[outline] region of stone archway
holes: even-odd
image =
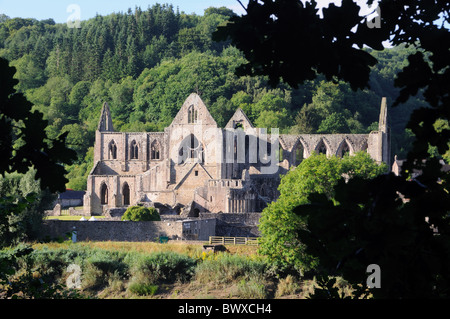
[[[107,205],[108,203],[108,188],[106,184],[104,183],[102,183],[100,191],[100,199],[101,205]]]
[[[122,190],[122,202],[123,206],[129,206],[130,204],[130,189],[128,183],[125,182],[123,185]]]

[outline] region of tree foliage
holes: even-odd
[[[389,41],[394,45],[403,44],[410,48],[406,64],[402,65],[394,81],[397,92],[393,105],[397,107],[414,96],[423,96],[424,103],[411,109],[407,127],[415,136],[400,178],[388,173],[370,180],[352,179],[347,183],[340,182],[334,189],[336,195],[333,200],[318,192],[309,196],[310,203],[294,209],[299,219],[303,218],[306,227],[297,227],[298,240],[306,245],[307,251],[318,260],[325,276],[338,273],[355,286],[365,287],[365,268],[372,263],[380,264],[384,278],[382,288],[372,292],[375,297],[447,297],[450,280],[448,273],[449,197],[448,186],[449,174],[443,171],[437,157],[430,157],[430,145],[441,156],[445,156],[449,146],[450,129],[435,124],[440,121],[449,122],[450,95],[448,83],[450,75],[450,34],[444,24],[450,22],[450,4],[443,0],[427,1],[379,0],[380,26],[372,29],[360,15],[356,2],[342,1],[340,8],[332,4],[323,9],[323,17],[317,16],[316,0],[304,4],[297,0],[256,1],[250,0],[245,15],[231,18],[229,23],[216,33],[216,39],[229,39],[243,52],[248,62],[239,68],[240,74],[268,75],[271,83],[276,85],[281,79],[294,86],[323,74],[328,80],[342,80],[349,83],[352,89],[363,88],[371,84],[369,75],[371,70],[376,70],[377,54],[367,56],[364,45],[378,51],[383,49],[382,42]],[[302,50],[300,56],[288,48],[292,42],[305,45],[313,50]],[[321,291],[332,288],[324,278]],[[414,169],[421,174],[413,180],[409,180]],[[299,121],[306,119],[307,113],[298,116]],[[384,77],[383,71],[376,78]],[[437,230],[436,235],[430,227]]]
[[[121,131],[161,131],[169,124],[187,96],[193,92],[199,92],[219,126],[224,126],[239,106],[256,126],[278,127],[282,133],[294,133],[338,132],[368,133],[378,120],[381,96],[387,96],[389,104],[394,101],[399,91],[394,88],[393,78],[407,60],[410,49],[400,46],[379,52],[365,49],[379,60],[370,77],[371,90],[352,91],[350,85],[341,81],[333,84],[321,76],[294,89],[282,82],[275,88],[271,87],[267,76],[236,76],[235,71],[239,65],[248,61],[241,51],[230,45],[230,41],[212,42],[211,33],[236,15],[227,8],[208,8],[202,16],[180,12],[169,5],[154,5],[145,10],[139,8],[123,13],[115,13],[83,21],[80,29],[70,29],[64,24],[56,24],[50,20],[38,20],[5,17],[0,24],[0,56],[8,58],[17,69],[16,78],[21,80],[15,89],[23,93],[48,122],[46,132],[49,138],[55,139],[63,132],[67,132],[67,145],[77,152],[77,162],[67,167],[68,188],[86,189],[86,183],[82,180],[91,164],[86,155],[93,144],[101,107],[105,101],[110,105],[115,129]],[[391,110],[393,153],[402,158],[406,156],[408,136],[405,132],[406,114],[424,104],[419,97],[409,100],[406,105]],[[327,118],[333,113],[341,120],[338,126]]]
[[[64,177],[65,171],[62,163],[69,164],[73,159],[74,155],[73,151],[65,148],[65,139],[67,134],[62,134],[52,140],[48,139],[45,130],[47,123],[43,118],[43,114],[37,111],[32,111],[32,104],[26,99],[22,93],[18,93],[14,87],[19,82],[13,78],[15,72],[15,68],[8,66],[8,61],[0,58],[1,89],[0,90],[0,123],[1,133],[0,150],[2,154],[0,162],[0,174],[7,172],[13,172],[26,173],[31,166],[34,166],[36,170],[36,177],[40,179],[42,187],[61,191],[65,189],[64,185],[66,181]],[[47,173],[52,171],[52,175]]]
[[[309,203],[309,196],[314,193],[323,194],[327,199],[334,200],[334,188],[341,179],[358,177],[369,179],[386,171],[386,164],[379,165],[373,161],[367,153],[361,152],[351,156],[345,156],[341,158],[334,156],[328,157],[323,154],[313,154],[301,162],[298,166],[283,177],[278,188],[280,195],[277,201],[271,203],[263,210],[259,227],[262,235],[260,252],[268,256],[271,261],[283,268],[293,267],[303,272],[318,267],[314,255],[305,253],[305,246],[298,236],[298,230],[304,228],[306,219],[300,217],[294,213],[295,207]]]
[[[136,221],[160,221],[160,216],[157,210],[153,207],[131,206],[126,210],[121,219],[121,220]]]

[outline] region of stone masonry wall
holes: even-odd
[[[121,221],[69,221],[49,220],[44,222],[40,234],[40,238],[50,237],[51,238],[65,237],[66,233],[70,233],[75,229],[77,232],[77,241],[153,241],[161,236],[165,236],[171,239],[176,239],[180,238],[183,230],[182,222],[172,221],[143,222]]]
[[[221,214],[207,213],[200,213],[200,218],[204,219],[209,218],[216,218],[216,226],[215,228],[216,236],[235,237],[256,237],[260,236],[260,232],[258,228],[259,220],[262,214],[258,213],[225,213]]]

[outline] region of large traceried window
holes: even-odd
[[[204,162],[204,151],[202,143],[198,141],[198,139],[193,135],[195,134],[190,134],[184,138],[180,145],[179,152],[178,164],[184,163],[186,159],[195,159],[202,163]]]

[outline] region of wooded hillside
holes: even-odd
[[[213,42],[211,36],[217,27],[235,14],[227,8],[208,8],[202,16],[181,12],[170,5],[157,4],[145,10],[136,8],[125,13],[114,13],[81,22],[81,28],[68,28],[66,24],[55,24],[54,20],[11,19],[0,13],[0,56],[9,60],[17,69],[18,87],[50,123],[47,130],[51,139],[68,130],[68,145],[77,151],[79,161],[68,168],[69,189],[85,189],[87,175],[92,166],[94,137],[102,104],[106,101],[110,105],[115,129],[121,131],[162,131],[172,120],[188,95],[193,92],[199,92],[219,126],[224,126],[238,106],[242,108],[257,127],[278,127],[282,133],[367,133],[377,128],[381,97],[386,96],[389,104],[398,96],[398,90],[393,86],[394,75],[404,67],[411,49],[398,47],[372,53],[379,61],[372,71],[369,90],[352,91],[349,85],[343,82],[333,83],[319,78],[295,89],[283,84],[274,89],[269,86],[265,77],[237,77],[233,71],[245,60],[241,52],[226,42]],[[392,133],[392,154],[404,158],[411,141],[411,133],[404,128],[412,109],[425,105],[420,97],[411,99],[403,105],[389,110]]]

